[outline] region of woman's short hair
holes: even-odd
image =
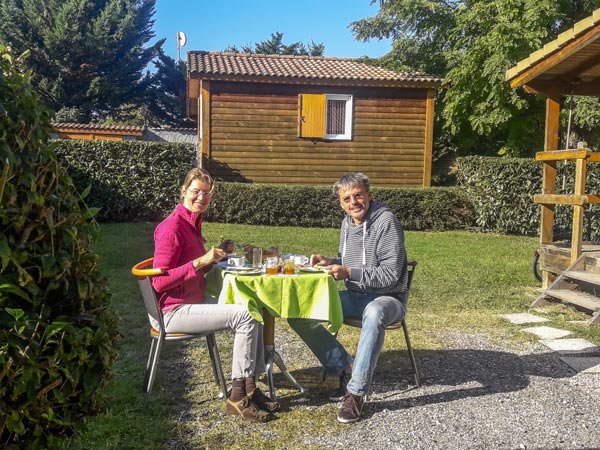
[[[343,176],[334,184],[333,189],[333,195],[338,196],[340,190],[346,190],[358,185],[363,187],[367,193],[369,191],[370,185],[368,176],[362,173],[348,173]]]
[[[204,183],[208,184],[210,187],[210,192],[212,192],[214,188],[214,181],[210,174],[204,169],[200,168],[192,168],[187,174],[182,185],[180,195],[180,202],[183,202],[185,195],[186,190],[187,190],[193,181],[197,179]]]

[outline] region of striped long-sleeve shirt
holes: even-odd
[[[340,242],[338,257],[333,259],[334,263],[343,265],[351,268],[351,277],[344,282],[348,290],[390,295],[404,301],[406,295],[408,275],[407,270],[407,258],[404,243],[404,234],[402,226],[394,214],[384,204],[377,202],[372,202],[364,222],[359,225],[354,224],[350,216],[346,216],[341,225]]]

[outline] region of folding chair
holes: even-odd
[[[134,266],[131,271],[133,275],[137,277],[150,324],[150,332],[151,344],[144,379],[144,384],[143,388],[147,395],[147,401],[150,397],[152,388],[156,374],[160,352],[164,341],[183,341],[198,338],[205,337],[210,355],[213,374],[216,383],[220,385],[221,389],[220,397],[227,398],[227,387],[223,372],[222,366],[214,333],[185,334],[183,333],[166,333],[162,313],[158,306],[156,293],[151,284],[151,277],[161,275],[163,271],[159,268],[152,268],[153,258],[150,258],[139,263]],[[158,329],[154,328],[150,320],[151,316],[159,325]]]
[[[410,341],[409,335],[405,319],[400,320],[402,321],[395,322],[385,327],[386,330],[393,330],[401,328],[403,329],[404,334],[407,347],[407,351],[411,362],[414,375],[415,387],[419,387],[420,383],[418,371],[414,354]],[[410,289],[415,269],[417,265],[417,261],[409,261],[407,265],[408,274],[407,295],[407,300]],[[344,318],[344,324],[346,325],[358,328],[362,328],[362,320],[357,318]]]

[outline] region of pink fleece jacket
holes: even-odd
[[[179,305],[193,303],[203,303],[206,284],[203,270],[194,271],[192,260],[206,253],[203,236],[201,231],[202,221],[202,214],[194,213],[179,203],[171,215],[170,215],[157,226],[154,235],[155,247],[153,267],[163,269],[165,275],[152,277],[152,284],[158,295],[160,308],[165,313]]]

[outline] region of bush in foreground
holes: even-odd
[[[108,306],[110,298],[106,281],[97,270],[98,256],[90,250],[91,241],[97,231],[92,212],[86,208],[69,178],[58,165],[48,139],[50,128],[50,112],[40,104],[37,94],[31,87],[29,74],[19,73],[7,49],[0,45],[0,263],[0,448],[57,448],[61,437],[70,434],[85,416],[99,409],[103,384],[109,376],[116,355],[117,319]]]

